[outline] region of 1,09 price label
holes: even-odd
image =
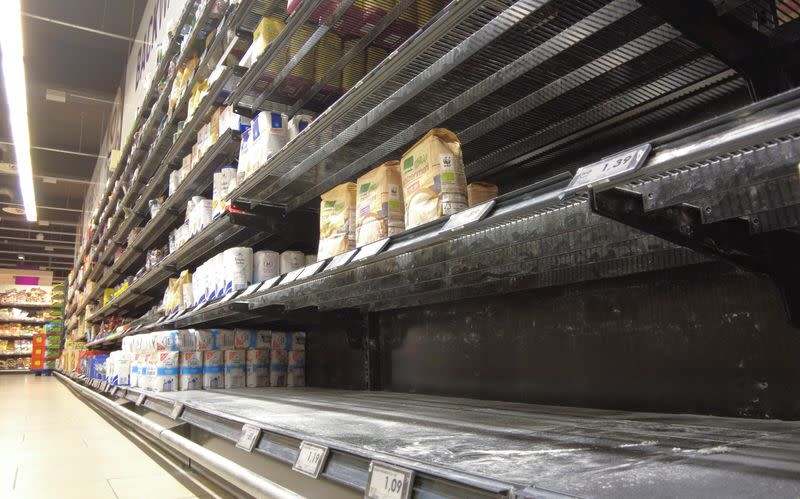
[[[386,464],[373,461],[370,466],[370,473],[365,497],[368,499],[408,499],[411,495],[414,477],[413,471]]]

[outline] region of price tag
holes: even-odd
[[[644,144],[639,146],[607,157],[597,162],[579,169],[564,192],[561,197],[569,193],[588,188],[595,185],[606,182],[615,177],[634,171],[642,165],[652,149],[650,144]]]
[[[389,242],[389,238],[385,238],[378,241],[371,243],[360,248],[357,254],[352,259],[352,261],[360,261],[370,257],[376,255],[385,249]]]
[[[278,276],[271,278],[264,282],[260,288],[259,291],[264,291],[273,287],[280,281],[281,277],[282,276]]]
[[[410,498],[414,477],[413,471],[382,463],[371,461],[367,489],[365,497],[369,499],[406,499]]]
[[[111,396],[115,396],[118,390],[118,387],[115,386],[111,388],[110,394]]]
[[[351,261],[354,256],[359,250],[358,249],[354,249],[340,254],[332,258],[330,262],[326,268],[326,270],[331,270],[345,265]]]
[[[183,404],[179,402],[175,403],[171,412],[170,416],[173,420],[177,420],[181,415],[183,411],[184,407],[184,404]]]
[[[327,260],[322,260],[314,263],[303,268],[301,273],[298,278],[302,279],[305,278],[310,277],[319,272],[324,266]]]
[[[304,441],[300,445],[298,456],[293,466],[293,470],[297,471],[304,474],[317,479],[325,463],[329,453],[329,449],[327,447]]]
[[[243,293],[242,292],[241,297],[247,296],[254,293],[261,287],[262,283],[260,282],[252,285],[245,289]]]
[[[201,303],[195,307],[192,311],[192,312],[196,312],[203,308],[211,303],[210,301],[206,301],[202,303]]]
[[[239,295],[239,291],[235,291],[233,292],[228,294],[218,303],[225,303],[231,300]]]
[[[261,433],[261,429],[257,427],[247,424],[245,424],[242,429],[240,436],[236,444],[237,447],[248,452],[252,452]]]
[[[281,283],[282,284],[290,283],[295,281],[300,275],[304,269],[300,268],[292,271],[286,274]]]
[[[489,212],[495,205],[495,200],[490,200],[452,215],[444,225],[442,230],[447,231],[451,231],[459,229],[467,225],[481,220],[487,216]]]
[[[143,405],[146,399],[146,394],[142,393],[141,393],[138,398],[135,404],[137,407]]]
[[[102,385],[102,390],[104,393],[108,391],[109,390],[109,386],[107,382],[103,382]]]

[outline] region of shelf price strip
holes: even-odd
[[[370,462],[369,475],[365,497],[367,499],[410,499],[414,478],[414,471],[375,461]]]
[[[643,165],[652,149],[651,145],[647,143],[604,158],[597,162],[580,168],[560,197],[562,198],[567,194],[590,188],[598,184],[607,182],[611,179],[634,171]]]
[[[298,456],[294,464],[292,469],[306,475],[316,479],[324,467],[329,454],[329,448],[325,446],[314,444],[310,442],[304,441],[300,444]]]
[[[385,238],[366,245],[360,248],[358,254],[353,257],[351,261],[356,262],[370,257],[376,255],[385,249],[389,242],[389,238]]]
[[[451,215],[450,217],[444,225],[442,229],[444,231],[451,231],[459,229],[467,225],[481,220],[486,217],[495,204],[495,200],[491,200]]]
[[[247,452],[252,452],[261,434],[261,429],[252,425],[246,424],[242,427],[242,431],[236,444],[236,447],[246,451]]]

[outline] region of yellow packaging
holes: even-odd
[[[329,31],[322,38],[317,44],[315,60],[314,76],[315,82],[319,82],[336,63],[341,59],[342,51],[342,45],[341,38],[337,35]],[[327,82],[327,85],[336,88],[341,88],[341,74],[337,74]]]
[[[311,81],[314,77],[315,55],[315,48],[308,52],[292,70],[290,75]],[[290,39],[288,45],[288,60],[294,57],[313,34],[315,30],[307,25],[303,25],[296,31]]]
[[[318,259],[321,260],[355,248],[355,240],[356,184],[351,182],[337,186],[321,196],[320,221],[320,239],[318,251]]]
[[[365,52],[361,51],[346,65],[344,66],[342,76],[342,87],[346,90],[351,88],[366,75],[366,56]],[[349,40],[344,42],[343,47],[343,56],[357,44],[357,40]]]
[[[362,246],[405,230],[404,210],[399,161],[389,161],[358,178],[357,185],[356,246]]]
[[[106,288],[104,289],[103,298],[103,303],[104,305],[108,303],[112,298],[114,295],[114,289],[112,288]]]
[[[468,203],[469,207],[477,205],[495,198],[499,192],[498,186],[494,184],[486,182],[475,182],[468,184],[467,189]]]
[[[451,215],[467,208],[467,198],[466,179],[460,143],[457,136],[447,129],[435,128],[430,131],[402,156],[401,167],[403,194],[405,205],[405,228],[411,228],[436,219],[444,215]]]
[[[365,74],[371,71],[381,62],[388,56],[388,52],[384,49],[370,46],[366,50],[366,68]]]
[[[261,20],[253,35],[253,41],[249,50],[253,63],[264,52],[266,48],[280,33],[285,27],[285,23],[278,19],[266,17]],[[279,49],[276,56],[267,68],[268,72],[276,75],[286,65],[287,59],[287,51],[285,45]]]
[[[224,108],[222,107],[217,107],[212,115],[211,119],[209,123],[209,135],[210,145],[213,145],[218,140],[220,133],[219,126],[220,116]]]

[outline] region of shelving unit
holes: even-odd
[[[786,449],[796,447],[797,422],[666,414],[670,411],[786,418],[796,416],[792,336],[768,337],[800,324],[797,253],[800,218],[800,89],[772,93],[740,59],[698,32],[672,9],[648,0],[454,1],[445,5],[341,97],[325,85],[422,1],[376,2],[374,17],[311,85],[290,97],[280,90],[329,33],[342,31],[359,2],[304,0],[285,20],[285,28],[250,65],[216,66],[220,53],[248,44],[262,16],[279,16],[275,2],[243,0],[220,20],[220,31],[235,30],[237,39],[214,38],[187,88],[215,72],[208,93],[177,135],[178,122],[187,118],[189,89],[160,128],[171,84],[150,96],[152,114],[138,117],[149,149],[124,148],[126,165],[111,184],[139,169],[126,190],[108,187],[96,222],[109,228],[93,237],[96,260],[74,284],[73,298],[89,278],[97,284],[81,303],[70,302],[65,330],[74,330],[88,303],[127,278],[127,288],[84,318],[95,325],[119,316],[132,321],[90,340],[87,349],[118,350],[124,337],[162,330],[197,328],[250,328],[308,331],[308,388],[269,388],[158,393],[108,385],[69,373],[58,378],[92,404],[142,432],[154,432],[149,415],[172,418],[186,441],[209,440],[221,454],[264,463],[261,477],[288,474],[302,441],[322,445],[329,451],[318,481],[296,483],[362,495],[369,486],[371,463],[384,462],[410,472],[413,497],[642,497],[656,489],[684,497],[708,493],[767,496],[800,493],[799,468]],[[317,242],[319,195],[387,160],[395,159],[435,126],[453,130],[461,141],[468,179],[496,182],[502,192],[479,217],[460,225],[446,216],[359,249],[163,317],[152,309],[171,279],[233,246],[287,249]],[[264,110],[316,116],[310,124],[230,193],[231,208],[153,266],[131,275],[182,219],[188,199],[208,191],[214,169],[236,161],[242,135],[228,129],[150,217],[147,203],[167,191],[168,180],[216,105],[230,105],[247,117]],[[704,317],[672,282],[704,272],[746,279],[741,289],[712,282],[703,288],[720,316]],[[645,145],[641,166],[575,186],[584,168]],[[693,351],[709,322],[736,330],[737,319],[754,325],[727,344]],[[647,413],[624,411],[667,368],[686,371],[648,390],[679,401],[666,408],[648,397]],[[621,367],[601,382],[592,378],[603,359],[639,359],[643,380]],[[708,19],[705,7],[681,2],[687,13],[731,29],[730,16],[743,16],[738,6]],[[233,448],[246,423],[262,431],[252,456]],[[688,389],[694,381],[731,388],[709,402]],[[618,411],[522,403],[531,401],[592,406],[608,392]],[[677,308],[655,308],[648,300],[662,284]],[[743,312],[733,293],[752,293],[754,307]],[[558,299],[570,300],[569,311],[549,312],[545,307]],[[176,438],[166,445],[179,452],[192,446]],[[198,42],[199,24],[187,35],[188,45]],[[539,350],[553,353],[553,360],[534,356]],[[604,382],[620,388],[594,392]],[[762,395],[775,378],[779,389]],[[727,399],[741,402],[721,409]]]

